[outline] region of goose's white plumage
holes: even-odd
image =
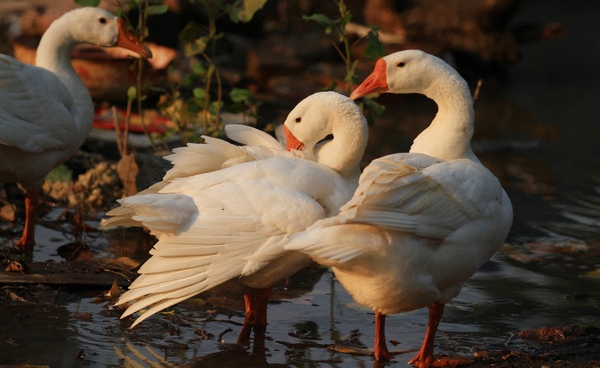
[[[318,221],[307,230],[293,235],[285,248],[306,252],[318,262],[331,267],[340,282],[358,302],[374,309],[376,313],[375,355],[377,359],[390,359],[384,336],[385,315],[430,306],[430,323],[421,350],[411,363],[423,368],[434,363],[433,340],[445,304],[458,295],[464,282],[478,270],[504,242],[512,224],[512,207],[509,199],[496,177],[482,165],[472,152],[470,142],[473,131],[473,103],[467,84],[459,74],[439,58],[417,50],[409,50],[388,55],[378,61],[373,72],[352,94],[351,98],[358,98],[372,92],[421,93],[438,103],[438,113],[430,125],[415,140],[409,153],[392,154],[375,160],[364,170],[353,198],[342,207],[339,215]],[[449,358],[440,363],[451,363]]]
[[[16,245],[21,248],[32,246],[34,242],[34,207],[44,178],[53,167],[69,158],[85,140],[92,126],[93,116],[93,105],[89,92],[71,65],[70,52],[75,45],[85,43],[108,47],[115,46],[125,47],[145,57],[151,57],[150,52],[126,28],[123,21],[106,11],[98,8],[82,8],[68,12],[53,22],[43,36],[37,49],[36,66],[27,65],[7,55],[0,55],[0,144],[0,182],[18,182],[26,192],[26,222],[23,235]]]
[[[174,165],[166,174],[162,181],[169,181],[176,178],[187,177],[203,173],[215,171],[236,165],[240,163],[272,157],[282,156],[286,157],[303,156],[302,152],[289,152],[285,150],[284,145],[265,132],[245,125],[232,124],[225,127],[225,133],[231,139],[244,145],[234,145],[224,140],[208,136],[202,136],[204,143],[190,143],[186,146],[175,148],[172,154],[164,157]]]
[[[139,270],[140,275],[117,303],[133,302],[123,315],[127,316],[143,308],[151,307],[134,322],[132,327],[158,311],[230,280],[236,280],[249,287],[260,289],[269,288],[307,265],[311,259],[302,253],[282,249],[289,235],[305,229],[316,221],[337,214],[341,206],[350,199],[358,183],[360,161],[367,143],[368,127],[359,107],[349,98],[334,92],[320,92],[307,97],[290,112],[284,124],[287,135],[305,141],[303,155],[316,161],[289,156],[275,140],[256,134],[244,128],[231,134],[239,140],[253,144],[237,147],[216,139],[208,139],[206,146],[194,145],[178,150],[169,158],[174,164],[172,171],[166,175],[164,181],[137,195],[119,200],[121,206],[106,214],[113,217],[104,222],[103,227],[129,224],[146,226],[159,240],[151,252],[152,256]],[[217,156],[213,163],[196,162],[199,151],[206,161]],[[317,144],[330,133],[335,137],[324,143]],[[193,165],[201,165],[205,173],[196,173]],[[266,314],[259,323],[266,324]]]

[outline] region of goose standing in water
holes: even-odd
[[[293,157],[268,157],[278,150],[275,142],[271,147],[236,147],[218,139],[208,140],[210,147],[200,145],[176,152],[170,159],[175,163],[173,176],[139,194],[119,200],[120,206],[106,214],[111,217],[102,226],[145,226],[159,239],[151,252],[152,256],[139,270],[140,275],[120,298],[118,304],[131,303],[123,318],[149,306],[149,309],[134,321],[133,327],[156,312],[231,280],[237,281],[252,289],[245,293],[246,317],[238,342],[248,343],[250,329],[264,328],[266,324],[266,311],[270,288],[309,264],[311,259],[302,253],[282,249],[289,235],[305,229],[316,221],[337,214],[341,206],[349,200],[357,186],[361,160],[367,143],[368,131],[366,120],[357,105],[347,97],[334,92],[320,92],[307,97],[290,112],[284,124],[288,136],[287,149],[303,149],[305,156],[316,161]],[[207,160],[215,155],[217,164],[207,168],[205,173],[188,176],[195,171],[194,150],[202,150]],[[332,133],[334,139],[318,143]],[[271,146],[270,139],[264,138],[265,145]],[[246,139],[260,143],[261,139]],[[184,171],[189,164],[191,171]]]
[[[353,198],[342,207],[338,215],[318,221],[307,230],[293,235],[285,248],[304,252],[321,264],[331,267],[336,277],[357,302],[373,308],[376,314],[374,353],[376,360],[392,359],[385,342],[385,315],[410,311],[429,306],[429,323],[420,352],[409,362],[419,367],[451,365],[461,361],[457,358],[437,358],[433,356],[434,338],[446,303],[458,295],[464,282],[470,277],[493,255],[506,239],[512,223],[512,207],[509,199],[496,177],[480,163],[469,145],[474,129],[473,101],[467,84],[458,73],[441,59],[418,50],[407,50],[388,55],[377,62],[373,71],[351,95],[354,100],[373,92],[406,93],[421,93],[438,104],[438,112],[431,124],[415,139],[409,153],[392,154],[375,160],[363,171]]]

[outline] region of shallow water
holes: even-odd
[[[596,109],[600,92],[600,61],[598,4],[584,0],[570,2],[532,0],[524,2],[520,18],[542,22],[561,21],[568,31],[562,39],[543,41],[523,47],[523,61],[508,68],[506,81],[486,80],[476,105],[477,123],[473,145],[482,161],[498,176],[513,202],[515,213],[514,225],[504,248],[466,284],[461,294],[447,306],[437,339],[436,352],[470,356],[474,351],[528,345],[512,335],[519,330],[576,323],[598,323],[600,308],[600,279],[586,276],[600,267],[597,241],[600,237],[600,124],[600,110]],[[312,269],[298,277],[315,281],[296,290],[283,290],[281,299],[269,304],[269,322],[265,353],[246,354],[233,350],[227,345],[235,342],[243,317],[241,313],[213,307],[199,298],[177,305],[172,314],[154,316],[132,330],[128,329],[131,320],[120,321],[109,300],[96,299],[107,290],[79,290],[63,288],[41,288],[34,296],[42,302],[3,309],[0,324],[0,364],[37,364],[58,367],[90,366],[101,367],[130,365],[147,360],[158,366],[179,365],[205,367],[371,367],[372,357],[331,352],[324,347],[336,340],[357,339],[368,348],[373,347],[374,315],[370,310],[355,303],[328,271]],[[417,96],[386,96],[380,101],[388,106],[389,113],[373,129],[367,159],[407,149],[412,139],[433,117],[434,105]],[[393,351],[418,349],[425,330],[427,310],[389,317],[386,326],[388,340],[397,340],[398,346],[389,346]],[[140,242],[130,251],[131,245],[120,242],[121,233],[88,234],[86,242],[98,257],[127,255],[135,258],[145,251],[146,243]],[[76,239],[61,232],[38,226],[34,260],[62,260],[55,249]],[[398,356],[389,366],[404,367],[414,352]],[[211,335],[208,339],[200,335],[199,329]]]

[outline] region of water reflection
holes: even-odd
[[[369,354],[349,354],[331,350],[330,345],[341,345],[370,350],[374,336],[374,316],[371,310],[355,303],[329,271],[318,269],[305,275],[300,274],[298,279],[314,279],[315,283],[302,293],[294,292],[269,304],[269,323],[264,342],[253,341],[248,349],[233,349],[244,314],[215,307],[202,295],[152,317],[134,329],[129,329],[132,319],[119,320],[121,311],[112,307],[112,302],[103,296],[104,290],[88,291],[43,289],[33,297],[27,295],[23,288],[12,290],[31,302],[3,308],[0,332],[9,348],[0,358],[0,364],[49,364],[53,366],[70,366],[83,365],[93,367],[120,366],[145,360],[155,362],[154,366],[237,367],[243,366],[260,367],[284,366],[301,367],[371,367],[375,363]],[[599,294],[597,279],[584,277],[587,270],[578,268],[564,269],[557,273],[555,266],[547,262],[524,263],[510,257],[519,249],[507,246],[468,282],[460,295],[447,306],[441,325],[436,348],[440,353],[469,356],[479,350],[526,347],[530,344],[512,336],[519,330],[575,323],[598,323]],[[399,352],[417,349],[421,344],[427,321],[427,309],[391,316],[387,320],[387,337],[392,343],[391,350]],[[414,352],[399,355],[389,366],[404,367]]]
[[[567,194],[564,202],[557,203],[553,206],[556,211],[561,217],[560,221],[549,221],[545,223],[537,223],[537,227],[557,238],[570,239],[600,239],[600,178],[594,177],[590,179],[597,184],[582,192],[576,192]]]

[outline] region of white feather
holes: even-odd
[[[106,214],[113,217],[103,222],[103,227],[132,223],[148,227],[158,238],[151,257],[139,270],[140,275],[117,303],[133,302],[124,315],[129,315],[143,308],[150,307],[131,327],[159,310],[230,280],[237,280],[249,286],[262,288],[271,287],[310,263],[308,256],[282,249],[289,235],[305,229],[320,219],[337,214],[340,208],[351,196],[357,184],[360,163],[367,141],[367,124],[358,106],[346,97],[333,92],[323,92],[308,97],[292,110],[284,124],[295,137],[305,143],[306,151],[287,152],[272,138],[249,127],[227,126],[229,137],[251,145],[236,146],[218,139],[205,137],[205,143],[176,149],[168,158],[174,165],[162,182],[134,196],[120,200],[121,206]],[[314,146],[332,132],[335,139],[322,144],[316,151]],[[304,159],[322,157],[325,163]],[[325,158],[325,150],[334,156]]]

